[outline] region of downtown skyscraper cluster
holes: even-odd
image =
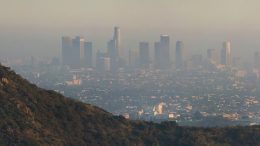
[[[73,38],[66,36],[62,37],[62,61],[64,65],[67,65],[72,68],[80,68],[82,67],[91,68],[95,66],[97,71],[117,71],[122,68],[129,69],[158,69],[162,70],[177,69],[184,69],[191,66],[197,66],[202,64],[202,55],[192,55],[189,59],[187,56],[187,51],[184,45],[184,41],[176,41],[175,51],[175,56],[173,57],[170,45],[170,35],[161,35],[159,41],[154,43],[154,56],[151,56],[152,52],[150,46],[148,42],[144,41],[139,42],[138,49],[129,49],[128,58],[125,57],[125,51],[122,46],[120,28],[115,26],[112,39],[107,42],[107,46],[106,50],[97,50],[96,55],[97,56],[93,58],[93,49],[92,42],[88,42],[82,37],[78,36]],[[207,62],[216,65],[231,66],[231,43],[228,41],[223,43],[222,49],[207,49]],[[95,63],[92,61],[96,58]],[[173,60],[171,56],[174,58]]]

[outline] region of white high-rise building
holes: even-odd
[[[114,29],[114,37],[113,38],[115,46],[114,46],[116,50],[118,55],[120,55],[117,57],[122,58],[123,56],[123,51],[121,47],[121,41],[120,28],[116,26]]]
[[[230,41],[227,41],[223,43],[223,47],[221,51],[221,64],[227,66],[231,66],[231,62],[232,58],[231,57],[231,45]]]

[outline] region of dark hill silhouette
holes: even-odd
[[[30,83],[12,71],[7,67],[0,65],[0,145],[54,145],[93,146],[97,145],[104,146],[141,146],[145,145],[150,146],[164,146],[179,145],[184,146],[195,145],[199,146],[208,145],[214,145],[255,146],[260,145],[260,126],[248,127],[211,128],[201,128],[183,127],[177,126],[175,122],[166,122],[159,124],[148,122],[127,120],[120,116],[115,116],[97,107],[67,98],[53,91],[44,90]]]

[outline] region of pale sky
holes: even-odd
[[[194,52],[199,51],[204,52],[209,48],[217,48],[221,47],[222,41],[231,40],[233,51],[239,55],[246,53],[250,56],[253,51],[260,49],[260,8],[260,0],[0,0],[0,55],[10,55],[17,51],[20,56],[29,53],[33,55],[41,55],[58,56],[60,49],[60,37],[63,35],[83,35],[88,40],[93,41],[95,49],[105,49],[106,43],[112,36],[113,27],[116,25],[121,27],[122,36],[124,47],[128,49],[137,47],[139,41],[149,41],[152,49],[154,41],[158,40],[160,34],[169,34],[171,37],[172,49],[174,49],[174,45],[177,40],[183,40],[187,48]]]

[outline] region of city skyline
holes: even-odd
[[[1,27],[0,44],[1,56],[26,56],[30,55],[37,56],[58,56],[60,50],[61,44],[57,43],[61,36],[67,35],[74,36],[80,35],[85,36],[95,44],[95,50],[105,48],[107,39],[111,36],[110,30],[113,26],[117,25],[122,28],[122,47],[127,49],[138,48],[139,41],[147,41],[151,43],[155,41],[160,34],[168,34],[172,38],[171,48],[175,47],[175,41],[180,40],[184,41],[186,48],[194,52],[202,52],[206,49],[213,48],[220,48],[219,44],[224,40],[232,40],[235,55],[250,59],[252,52],[257,51],[260,47],[258,40],[260,37],[260,31],[258,27],[260,23],[259,18],[255,17],[260,11],[257,7],[260,2],[253,0],[249,2],[244,0],[212,1],[203,0],[195,1],[166,0],[158,1],[152,0],[134,1],[127,1],[111,0],[103,2],[99,1],[83,1],[79,0],[75,1],[52,1],[48,0],[39,2],[30,0],[22,1],[13,0],[11,1],[4,1],[0,8]]]
[[[195,54],[190,53],[190,50],[185,47],[184,42],[180,40],[176,41],[176,45],[174,49],[170,47],[170,36],[166,34],[160,35],[160,39],[154,42],[153,48],[150,48],[149,42],[141,41],[140,40],[138,49],[134,49],[124,50],[126,49],[121,47],[121,34],[120,27],[115,26],[113,32],[112,40],[111,38],[107,43],[107,48],[103,49],[99,49],[96,53],[93,53],[93,43],[89,41],[82,36],[77,36],[73,38],[69,36],[63,36],[61,39],[61,58],[62,64],[69,67],[73,69],[86,68],[93,68],[97,70],[103,72],[116,72],[121,69],[129,70],[136,69],[150,69],[169,70],[174,69],[179,70],[183,70],[201,67],[206,63],[208,67],[219,68],[228,67],[226,68],[238,67],[242,67],[244,64],[248,64],[248,62],[240,62],[242,61],[240,57],[233,55],[232,46],[230,41],[223,41],[221,49],[207,49],[203,54],[198,52]],[[258,54],[258,50],[252,54],[253,61],[252,65],[255,67],[257,66]],[[96,62],[94,63],[92,62],[95,57]],[[125,55],[126,50],[129,53]],[[149,53],[153,51],[153,54]],[[205,52],[206,56],[204,54]]]
[[[88,68],[96,67],[97,62],[101,62],[106,64],[107,71],[113,70],[115,71],[120,68],[128,69],[132,64],[134,68],[139,67],[163,69],[163,70],[173,68],[179,68],[187,67],[191,65],[189,62],[195,61],[196,63],[192,65],[201,65],[202,61],[208,61],[216,65],[220,64],[222,65],[231,67],[232,66],[236,67],[239,65],[254,65],[256,60],[255,54],[259,51],[250,52],[250,60],[244,60],[239,56],[234,53],[236,48],[234,50],[233,43],[229,40],[222,40],[222,46],[220,42],[218,45],[222,47],[214,48],[204,49],[199,52],[195,52],[191,49],[186,47],[186,42],[181,40],[173,41],[169,35],[163,34],[159,36],[160,39],[155,41],[151,43],[148,41],[139,41],[137,48],[132,48],[128,49],[121,46],[121,28],[118,26],[114,26],[114,29],[112,33],[112,37],[107,41],[107,47],[99,49],[96,48],[96,44],[89,40],[92,40],[82,35],[77,35],[73,38],[70,36],[62,36],[60,41],[61,46],[59,49],[59,57],[55,56],[48,59],[43,56],[39,57],[31,56],[26,59],[35,58],[40,59],[58,62],[59,61],[63,62],[63,65],[67,65],[73,68],[77,68],[81,67]],[[27,58],[16,58],[18,62]],[[11,59],[12,58],[2,58],[3,61]],[[97,57],[98,52],[102,54],[101,57]],[[172,47],[172,43],[176,43],[174,48]],[[134,51],[138,55],[133,56]],[[145,48],[145,51],[142,51],[142,48]],[[231,47],[231,42],[232,44],[232,50]],[[12,59],[14,61],[16,59]]]

